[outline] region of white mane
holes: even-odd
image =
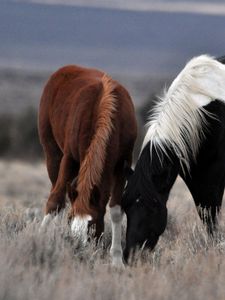
[[[205,114],[210,114],[202,107],[214,100],[221,100],[225,102],[225,66],[210,56],[204,55],[191,59],[185,67],[175,79],[168,90],[160,100],[154,109],[150,120],[147,125],[149,127],[142,146],[142,150],[150,140],[151,145],[150,148],[154,145],[156,149],[162,151],[167,154],[166,146],[172,147],[179,158],[182,166],[185,165],[189,170],[189,162],[190,158],[195,159],[198,152],[199,146],[204,135],[204,130],[207,126],[205,116]]]

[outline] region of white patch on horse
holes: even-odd
[[[87,216],[76,216],[73,220],[71,226],[71,230],[74,236],[82,241],[84,244],[87,243],[88,235],[88,222],[93,219],[92,218],[90,215],[85,215]]]
[[[175,79],[168,90],[160,100],[153,110],[150,120],[147,125],[149,127],[142,146],[142,151],[149,141],[151,150],[152,146],[168,155],[166,146],[172,147],[179,158],[182,166],[185,165],[189,171],[189,164],[190,158],[195,159],[198,152],[199,146],[204,136],[204,129],[207,128],[206,115],[211,115],[202,107],[217,99],[225,102],[225,66],[210,56],[202,55],[189,61],[185,67]]]
[[[117,205],[115,206],[110,208],[110,212],[112,229],[112,244],[110,249],[110,253],[112,258],[112,265],[118,267],[119,267],[123,266],[122,255],[121,237],[122,223],[122,218],[123,214],[122,213],[121,206]]]

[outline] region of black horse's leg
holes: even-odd
[[[210,235],[213,235],[217,227],[218,220],[218,216],[220,212],[221,208],[222,198],[223,194],[223,190],[224,189],[220,190],[216,187],[204,187],[206,188],[201,187],[198,192],[193,193],[193,195],[197,209],[199,215],[201,219],[206,226],[207,230]]]
[[[196,167],[192,174],[188,179],[184,179],[193,197],[199,215],[201,219],[206,226],[209,234],[213,235],[214,232],[217,226],[217,217],[220,211],[221,207],[224,190],[225,180],[225,175],[224,168],[219,167],[215,164],[211,165],[208,165],[207,170],[206,168],[202,169],[200,167]]]

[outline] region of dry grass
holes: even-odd
[[[139,252],[132,266],[119,271],[110,267],[110,261],[108,253],[111,232],[108,219],[106,216],[106,232],[101,243],[96,247],[93,242],[84,247],[71,234],[66,222],[66,216],[62,216],[58,222],[52,225],[44,232],[39,231],[40,221],[43,215],[42,209],[49,190],[49,184],[44,165],[40,164],[29,165],[18,162],[8,162],[0,161],[0,299],[19,299],[23,300],[48,299],[99,299],[199,299],[225,299],[224,289],[225,267],[225,223],[221,219],[220,232],[214,241],[208,238],[203,227],[199,221],[189,194],[179,179],[171,194],[169,202],[169,210],[170,214],[168,228],[160,240],[155,250],[151,253],[144,253],[142,259]]]

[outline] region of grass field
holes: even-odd
[[[40,221],[43,216],[44,204],[47,198],[50,186],[44,164],[40,163],[29,164],[16,161],[0,161],[0,299],[8,300],[17,299],[25,300],[36,299],[118,299],[225,299],[224,285],[225,271],[225,230],[224,215],[220,221],[220,230],[214,241],[208,238],[199,220],[189,193],[179,178],[172,191],[168,205],[169,211],[169,221],[167,229],[161,238],[155,250],[151,253],[138,253],[136,258],[131,265],[122,270],[115,270],[110,265],[109,250],[111,233],[110,222],[106,214],[106,232],[98,246],[92,243],[84,247],[79,240],[73,237],[68,227],[65,213],[57,222],[53,223],[44,231],[40,231]]]

